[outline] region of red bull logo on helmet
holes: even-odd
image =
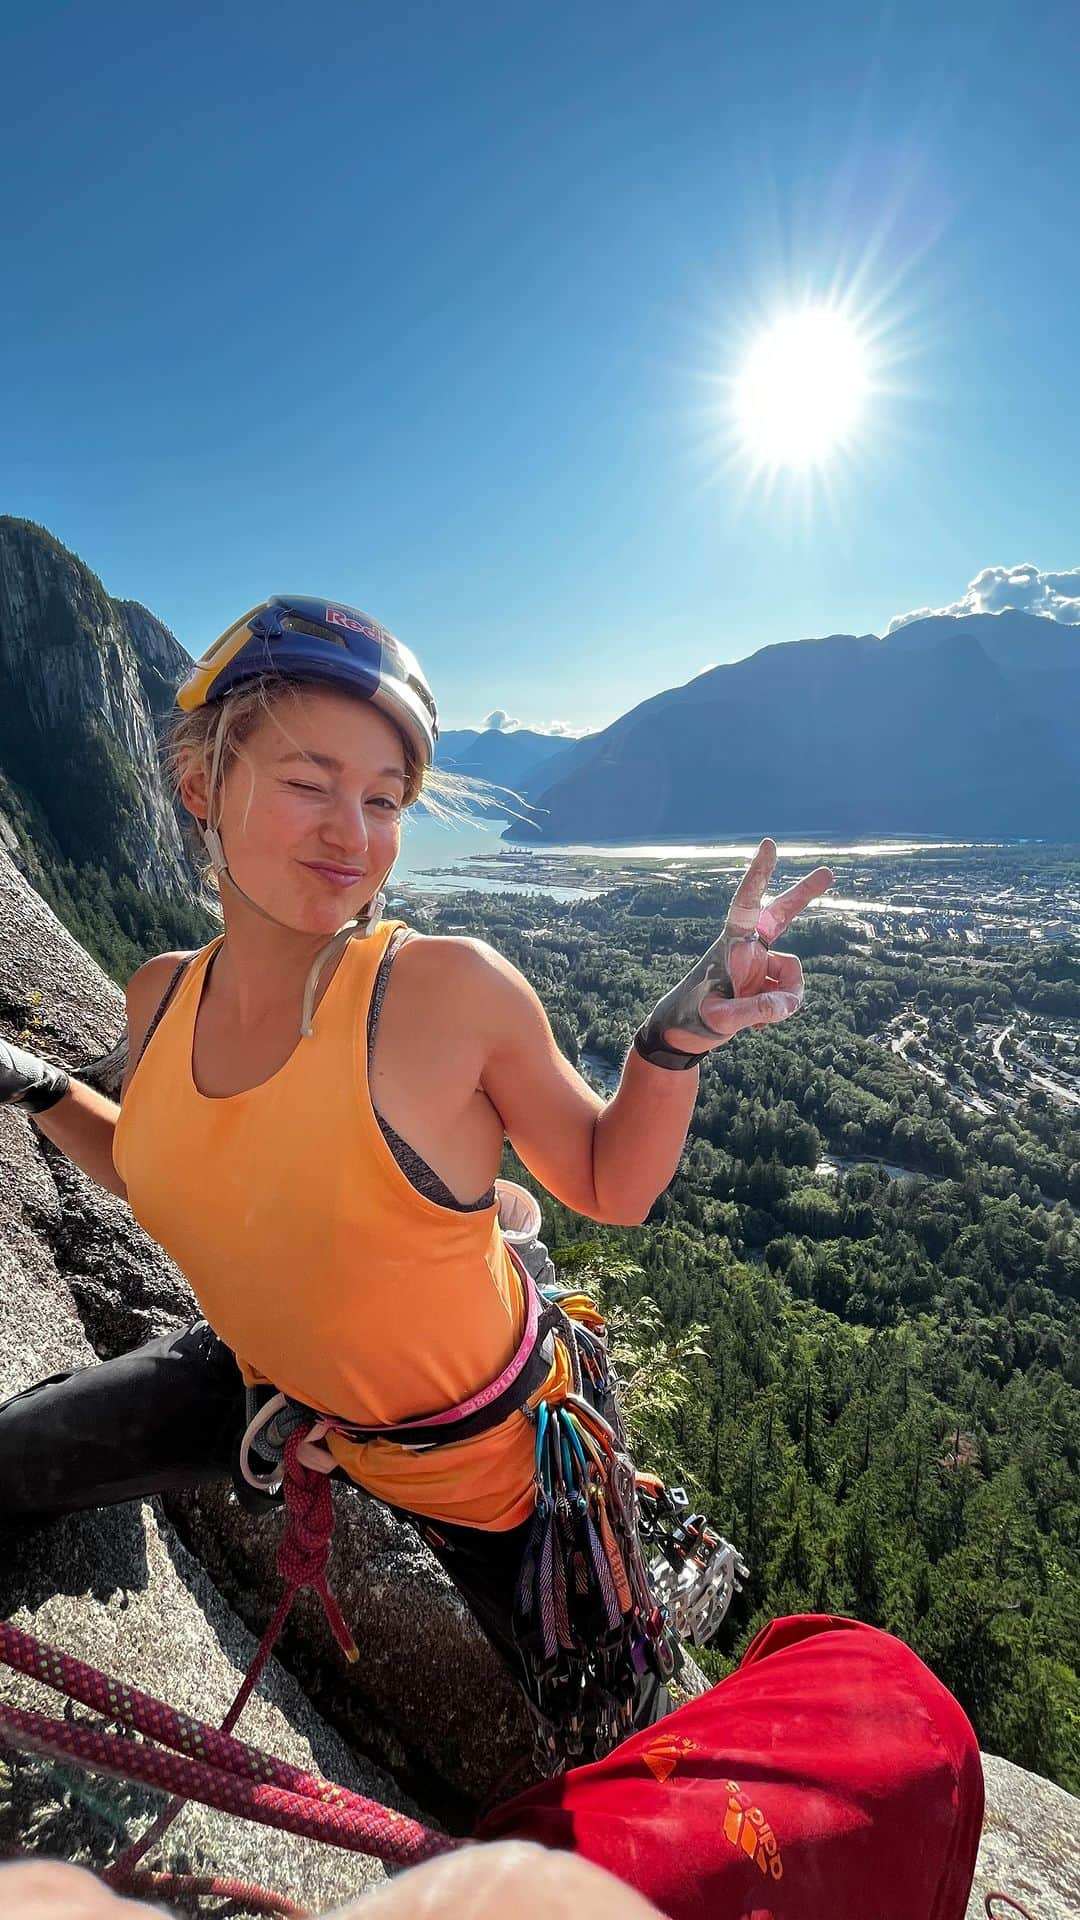
[[[378,637],[377,631],[372,624],[357,619],[339,608],[327,607],[325,611],[327,624],[343,627],[351,631],[362,633],[373,639]]]

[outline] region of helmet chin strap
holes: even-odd
[[[339,929],[317,954],[306,980],[302,1006],[301,1038],[313,1036],[314,1000],[321,974],[329,963],[352,939],[369,937],[381,919],[386,905],[386,894],[380,890],[363,911]],[[240,888],[229,872],[222,840],[217,827],[211,826],[208,820],[198,824],[219,889],[224,880],[235,896],[263,918],[276,926],[296,930],[267,911]],[[222,714],[217,723],[209,793],[212,799],[216,792],[222,742]]]

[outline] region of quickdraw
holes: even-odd
[[[640,1538],[635,1473],[616,1399],[616,1387],[608,1361],[605,1324],[595,1304],[584,1295],[546,1287],[543,1298],[559,1306],[564,1322],[559,1331],[570,1353],[575,1390],[564,1398],[543,1400],[528,1413],[535,1426],[535,1515],[515,1595],[513,1627],[532,1676],[538,1764],[548,1773],[560,1772],[573,1758],[600,1758],[631,1731],[638,1680],[649,1666],[664,1681],[671,1677],[677,1663],[664,1609],[654,1598]]]

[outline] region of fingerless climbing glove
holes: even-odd
[[[21,1105],[36,1113],[43,1112],[58,1102],[68,1090],[71,1078],[65,1071],[27,1052],[8,1041],[0,1039],[0,1103],[12,1103]]]

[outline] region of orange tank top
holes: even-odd
[[[378,967],[399,921],[383,921],[370,937],[347,944],[313,1018],[313,1029],[276,1073],[260,1085],[220,1099],[200,1094],[191,1071],[194,1030],[208,964],[225,936],[210,943],[190,963],[129,1084],[115,1131],[114,1160],[136,1218],[184,1272],[209,1323],[235,1354],[247,1381],[266,1381],[320,1411],[367,1426],[401,1422],[459,1404],[500,1375],[520,1344],[524,1325],[523,1291],[498,1227],[497,1205],[471,1212],[452,1210],[416,1191],[396,1161],[375,1119],[368,1083],[367,1018]],[[376,1497],[437,1520],[500,1531],[527,1519],[533,1504],[533,1429],[520,1411],[486,1434],[417,1454],[381,1439],[357,1444],[331,1434],[327,1442],[350,1476]],[[567,1359],[559,1346],[551,1375],[533,1397],[570,1387]]]

